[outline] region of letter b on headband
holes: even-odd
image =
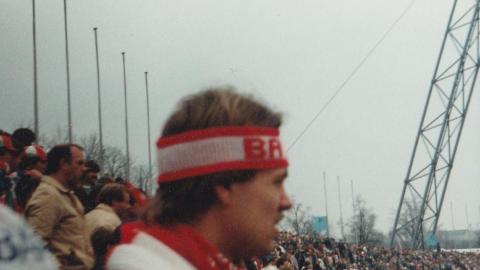
[[[159,183],[179,180],[195,176],[205,175],[217,172],[233,170],[256,170],[288,167],[288,162],[286,158],[283,154],[282,147],[278,135],[278,129],[273,128],[257,127],[248,126],[250,127],[220,127],[189,131],[175,135],[160,138],[157,142],[159,169],[160,173],[158,179]]]
[[[283,155],[280,141],[275,137],[245,137],[243,141],[245,158],[247,160],[265,160],[269,159],[271,160],[278,159],[282,159]]]

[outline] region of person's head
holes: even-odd
[[[111,206],[117,215],[121,218],[125,217],[131,207],[130,202],[130,198],[128,190],[126,186],[122,184],[114,183],[110,183],[104,185],[97,196],[97,204],[102,203]]]
[[[276,267],[280,270],[282,270],[291,269],[291,265],[290,261],[286,258],[285,257],[281,257],[277,259],[276,263]]]
[[[115,180],[111,177],[107,175],[103,175],[105,176],[100,177],[98,181],[96,183],[97,186],[102,186],[106,184],[113,183],[115,183]]]
[[[271,254],[267,256],[263,256],[262,260],[264,265],[266,266],[267,265],[272,265],[272,266],[276,265],[276,262],[277,260],[279,258]]]
[[[173,225],[181,223],[194,224],[213,211],[222,222],[221,233],[228,237],[230,255],[247,257],[255,255],[268,254],[273,248],[273,239],[277,233],[275,225],[281,220],[282,212],[292,206],[283,188],[283,181],[287,174],[286,168],[288,164],[282,153],[278,138],[278,129],[281,124],[281,116],[264,105],[247,96],[235,93],[232,88],[220,88],[207,90],[184,99],[167,121],[162,132],[162,136],[158,142],[160,171],[158,191],[145,216],[162,225]]]
[[[18,143],[22,149],[25,147],[32,145],[36,140],[36,135],[31,129],[27,128],[18,128],[13,132],[12,136]]]
[[[53,176],[67,186],[72,189],[77,187],[79,183],[81,177],[84,172],[85,168],[85,160],[83,150],[83,148],[78,145],[74,144],[62,144],[54,146],[48,153],[47,156],[47,167],[45,171],[45,174]]]
[[[42,147],[38,145],[31,145],[24,148],[19,166],[19,168],[23,170],[27,170],[34,169],[42,173],[43,173],[46,167],[47,159],[46,153]]]
[[[6,133],[7,132],[0,131],[0,160],[6,163],[10,166],[17,151],[14,145],[11,137],[10,134]]]
[[[89,160],[85,162],[86,171],[85,169],[85,171],[82,178],[83,178],[84,184],[93,185],[95,184],[98,178],[98,175],[100,171],[100,166],[93,160]]]
[[[119,240],[117,239],[115,231],[113,232],[105,227],[101,227],[94,231],[90,238],[92,246],[95,256],[95,265],[94,269],[105,269],[105,263],[106,259],[105,256],[107,255],[109,248],[114,246]]]

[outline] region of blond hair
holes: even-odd
[[[163,129],[162,136],[169,136],[192,130],[228,126],[259,126],[275,128],[279,128],[282,122],[281,115],[273,111],[266,106],[256,101],[252,97],[238,94],[232,86],[211,88],[185,98],[180,102],[176,110],[168,119]],[[144,218],[160,224],[191,223],[200,215],[209,209],[217,200],[214,189],[215,185],[229,186],[233,183],[247,181],[255,175],[255,170],[235,170],[188,178],[160,184],[156,195],[147,209]]]

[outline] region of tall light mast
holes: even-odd
[[[424,249],[426,240],[435,238],[438,222],[455,157],[479,69],[480,56],[479,31],[479,18],[480,0],[460,1],[459,6],[455,0],[451,12],[432,80],[430,86],[426,103],[420,123],[399,204],[391,237],[391,246],[401,245],[417,249]]]

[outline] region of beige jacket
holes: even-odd
[[[86,215],[86,224],[87,234],[90,238],[97,230],[104,229],[108,231],[113,233],[116,228],[121,224],[121,221],[117,215],[114,211],[110,206],[106,204],[100,203],[91,211]]]
[[[52,177],[44,176],[39,185],[28,202],[25,211],[25,215],[28,222],[39,236],[46,242],[47,246],[56,257],[63,269],[91,269],[94,264],[93,253],[89,238],[86,233],[84,211],[83,206],[73,192],[69,190]]]

